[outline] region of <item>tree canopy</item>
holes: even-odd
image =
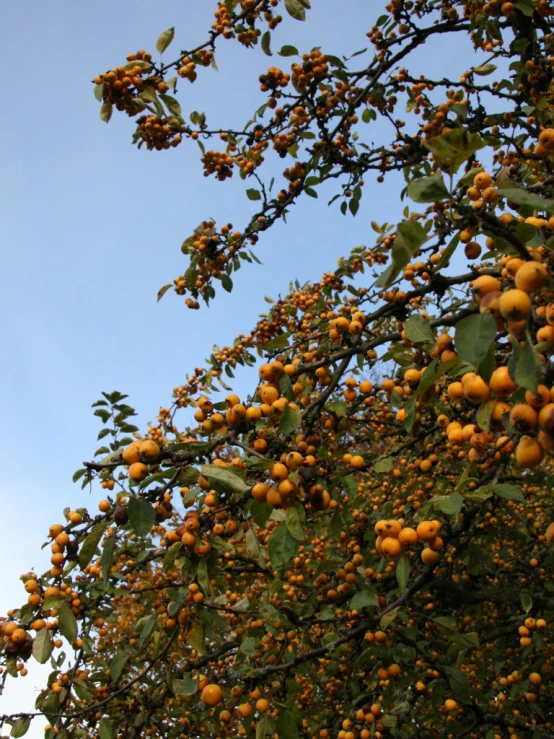
[[[365,739],[385,737],[442,739],[554,736],[554,521],[552,500],[554,437],[554,39],[551,0],[391,0],[369,28],[352,28],[352,41],[363,47],[348,56],[273,44],[275,28],[310,19],[309,0],[227,0],[218,4],[206,41],[179,53],[173,27],[160,34],[152,52],[140,49],[92,80],[103,122],[119,111],[133,119],[136,147],[157,152],[197,144],[205,177],[243,179],[252,218],[238,226],[205,219],[181,244],[186,269],[157,294],[175,293],[193,310],[233,289],[233,273],[244,267],[255,273],[264,233],[305,200],[333,189],[329,207],[337,218],[367,218],[368,245],[354,247],[335,269],[271,302],[266,314],[190,372],[149,428],[137,428],[126,394],[106,391],[93,406],[102,444],[73,476],[99,498],[94,510],[67,508],[48,532],[52,568],[22,575],[22,601],[0,621],[0,694],[8,680],[24,678],[33,660],[53,666],[47,684],[27,713],[0,715],[0,728],[23,737],[33,721],[46,721],[45,738],[219,737]],[[237,129],[187,108],[186,89],[215,73],[218,48],[227,42],[251,48],[265,102]],[[454,38],[478,64],[451,80],[438,59],[434,78],[420,74],[413,56],[425,45],[444,49]],[[400,223],[386,223],[363,192],[390,183],[404,208]],[[239,366],[256,368],[250,394],[240,399],[232,387]]]

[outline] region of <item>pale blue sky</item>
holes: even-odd
[[[318,202],[305,197],[302,207],[262,238],[256,255],[265,263],[234,274],[235,289],[230,296],[221,291],[211,309],[190,312],[172,291],[157,305],[156,290],[186,269],[179,244],[205,216],[243,228],[251,207],[243,194],[248,185],[237,178],[225,185],[203,177],[197,148],[189,143],[164,153],[140,151],[130,145],[133,122],[117,113],[108,126],[100,121],[90,81],[94,75],[123,62],[126,54],[141,47],[153,51],[158,33],[175,24],[176,37],[167,57],[206,38],[216,3],[167,0],[163,3],[124,0],[89,4],[65,1],[5,3],[0,38],[4,59],[11,60],[11,70],[4,80],[3,111],[0,122],[2,272],[0,278],[3,339],[0,464],[2,512],[0,614],[26,599],[18,576],[31,568],[46,570],[49,549],[39,552],[50,523],[60,520],[64,505],[95,507],[102,496],[98,487],[91,495],[71,483],[71,474],[96,450],[99,422],[89,408],[103,390],[122,390],[139,412],[139,425],[144,429],[189,370],[201,364],[215,342],[221,345],[253,327],[258,314],[268,308],[262,296],[286,292],[289,279],[316,279],[354,246],[371,240],[370,220],[394,222],[401,208],[395,187],[368,184],[357,218],[340,216],[337,205],[329,210],[323,193]],[[271,64],[285,67],[293,61],[246,50],[230,41],[222,43],[216,54],[220,72],[200,70],[199,83],[180,83],[183,112],[206,111],[211,124],[240,125],[262,101],[256,78]],[[365,33],[380,14],[382,3],[351,0],[337,4],[335,0],[314,0],[308,24],[287,19],[276,32],[271,48],[293,43],[303,51],[317,45],[334,55],[366,47]],[[446,47],[423,49],[412,72],[465,71],[459,47],[450,41]],[[35,662],[30,677],[18,681],[0,700],[0,713],[31,708],[33,690],[43,682]],[[42,737],[42,722],[36,721],[27,736]],[[246,392],[245,373],[238,380],[239,388]]]

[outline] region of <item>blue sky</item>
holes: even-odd
[[[397,189],[368,184],[357,219],[341,216],[337,207],[327,208],[323,194],[317,202],[306,197],[300,209],[262,238],[257,254],[264,264],[238,272],[232,296],[221,291],[212,307],[190,312],[172,291],[157,305],[156,290],[186,269],[179,246],[201,219],[212,216],[242,229],[251,210],[241,180],[223,184],[202,176],[198,149],[188,143],[168,152],[139,151],[129,143],[134,125],[125,115],[115,115],[108,126],[100,122],[90,80],[96,74],[123,62],[126,54],[141,47],[153,51],[158,33],[175,24],[177,34],[167,57],[206,38],[216,3],[167,0],[163,3],[129,2],[84,4],[61,0],[55,3],[6,3],[0,35],[4,58],[14,62],[9,81],[4,80],[4,112],[0,118],[2,269],[0,280],[3,338],[0,463],[2,512],[0,614],[25,600],[19,575],[34,567],[40,572],[47,568],[49,550],[39,551],[50,524],[59,520],[64,505],[95,507],[102,496],[99,488],[90,493],[71,483],[71,474],[94,453],[100,423],[89,408],[104,389],[127,392],[143,430],[191,368],[201,365],[215,343],[222,345],[254,325],[257,315],[268,307],[262,296],[286,292],[290,279],[315,279],[335,266],[338,256],[371,239],[370,220],[394,222],[400,215]],[[243,124],[262,101],[256,77],[271,64],[285,66],[292,61],[244,50],[234,42],[224,42],[216,54],[219,72],[201,70],[199,83],[182,83],[180,98],[184,112],[207,111],[209,123]],[[287,42],[305,50],[317,45],[334,55],[366,47],[365,33],[380,15],[381,3],[350,0],[337,6],[336,0],[317,0],[306,25],[288,19],[278,28],[271,46],[275,50]],[[464,71],[459,47],[451,42],[445,48],[424,48],[413,71],[453,70],[454,75]],[[30,709],[34,692],[43,682],[35,662],[29,677],[17,681],[0,701],[0,712]],[[27,736],[43,736],[38,720]],[[247,391],[246,372],[238,378],[238,388]]]

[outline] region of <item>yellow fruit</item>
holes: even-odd
[[[500,312],[504,319],[514,322],[518,322],[527,318],[531,311],[532,305],[528,293],[520,289],[513,289],[502,293],[499,303]]]
[[[201,695],[201,699],[204,704],[208,707],[214,707],[219,704],[222,698],[222,691],[220,687],[216,684],[207,684],[203,689]]]

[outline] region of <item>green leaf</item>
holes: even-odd
[[[299,501],[295,501],[294,503],[289,505],[286,511],[286,517],[285,519],[287,528],[294,538],[298,540],[302,540],[305,538],[304,525],[306,517],[304,506]]]
[[[395,574],[399,586],[399,590],[401,594],[405,592],[410,572],[410,566],[409,561],[407,556],[404,552],[397,561],[396,570]]]
[[[205,593],[209,590],[209,583],[208,562],[206,558],[202,558],[198,564],[197,575],[198,582],[202,588]]]
[[[264,351],[270,351],[282,349],[288,347],[290,333],[286,332],[271,340],[265,344],[263,346]]]
[[[457,669],[452,667],[445,667],[444,669],[448,676],[448,681],[455,698],[463,703],[469,703],[471,696],[471,687],[468,676],[464,673]]]
[[[233,283],[231,279],[227,274],[223,273],[221,277],[222,288],[223,287],[228,293],[232,292],[233,287]]]
[[[397,228],[397,235],[392,247],[392,262],[389,266],[380,276],[374,285],[377,287],[388,287],[396,278],[399,273],[409,262],[413,253],[417,251],[428,238],[427,234],[422,226],[417,222],[410,219],[399,224]]]
[[[304,6],[300,0],[285,0],[285,7],[287,11],[293,18],[297,20],[304,21],[306,17],[305,10]]]
[[[374,471],[378,473],[385,473],[390,471],[394,468],[395,461],[393,457],[386,457],[380,460],[373,465]]]
[[[476,420],[479,427],[484,431],[489,431],[490,427],[490,421],[492,413],[497,401],[493,398],[486,401],[486,402],[479,406],[476,416]]]
[[[349,606],[350,610],[360,610],[366,607],[374,607],[378,606],[378,602],[376,597],[374,594],[364,590],[361,590],[354,594],[354,595],[350,601]]]
[[[177,541],[172,544],[167,551],[164,557],[164,570],[169,570],[173,565],[176,556],[182,547],[183,546],[181,541]]]
[[[27,732],[29,728],[31,723],[32,717],[20,717],[13,725],[10,734],[14,739],[18,737],[23,737]]]
[[[100,102],[104,101],[103,100],[103,95],[104,85],[102,84],[98,84],[100,85],[95,85],[94,90],[94,95],[96,99]]]
[[[480,76],[487,76],[493,72],[498,68],[493,64],[485,64],[474,68],[473,71],[476,74]]]
[[[182,110],[180,104],[177,99],[172,96],[165,94],[160,94],[159,97],[163,102],[170,113],[178,118],[182,117]]]
[[[187,643],[193,648],[201,654],[205,654],[206,651],[204,643],[204,628],[202,624],[198,623],[194,623],[190,629],[187,634]]]
[[[190,678],[186,678],[184,679],[175,679],[173,682],[173,692],[177,695],[181,695],[190,696],[194,695],[198,692],[199,680]]]
[[[256,641],[254,637],[247,636],[243,638],[243,639],[239,648],[239,652],[240,651],[245,654],[250,656],[254,656],[256,652]]]
[[[246,542],[248,550],[264,569],[266,568],[266,564],[262,554],[261,548],[257,537],[254,531],[249,527],[246,533]],[[264,523],[268,520],[266,516]],[[271,507],[267,506],[269,508]]]
[[[104,521],[96,525],[84,540],[79,552],[79,566],[83,569],[88,565],[95,554],[102,536],[108,525],[108,521]]]
[[[280,386],[281,395],[290,401],[294,401],[294,393],[291,382],[289,377],[286,373],[282,373],[278,380],[279,388]]]
[[[473,649],[479,647],[479,640],[477,634],[473,632],[466,634],[459,633],[456,629],[456,622],[455,618],[447,617],[438,617],[430,619],[438,624],[442,633],[451,641],[466,649]]]
[[[409,340],[416,343],[434,343],[435,339],[432,329],[427,320],[421,315],[413,315],[404,323],[404,329]]]
[[[140,537],[144,537],[148,535],[155,522],[155,511],[152,505],[144,498],[135,496],[129,499],[128,510],[129,521],[135,532]]]
[[[477,134],[468,132],[464,129],[458,128],[431,139],[421,141],[424,147],[428,149],[433,155],[440,168],[450,173],[455,173],[461,164],[468,159],[479,149],[485,146],[486,142]]]
[[[292,408],[287,403],[284,407],[279,424],[279,433],[289,434],[295,431],[300,425],[302,419],[300,409]]]
[[[380,622],[380,626],[382,630],[385,630],[395,619],[399,609],[398,607],[393,609],[381,617]]]
[[[108,102],[104,102],[101,107],[100,112],[100,117],[103,122],[108,123],[111,118],[113,110],[113,105]]]
[[[219,492],[230,492],[242,494],[249,490],[249,486],[240,476],[229,469],[213,465],[202,466],[202,475],[207,478],[211,486]]]
[[[253,500],[250,505],[250,513],[252,517],[256,523],[260,528],[264,528],[267,521],[273,510],[273,508],[266,503]]]
[[[280,522],[276,528],[271,533],[268,542],[269,555],[271,566],[274,570],[281,570],[289,560],[298,553],[298,547],[296,541],[286,526],[285,522]]]
[[[535,194],[526,192],[525,190],[517,188],[501,188],[497,191],[499,195],[506,198],[512,203],[522,206],[528,206],[538,211],[546,210],[550,215],[554,213],[554,199],[547,199]]]
[[[58,618],[61,635],[65,637],[71,645],[77,637],[78,630],[77,623],[75,616],[69,607],[70,606],[64,605],[59,609]]]
[[[291,45],[284,45],[279,52],[278,52],[280,56],[286,57],[298,55],[299,53],[297,48]]]
[[[114,549],[115,545],[115,535],[112,535],[105,541],[102,553],[101,561],[102,573],[104,582],[108,582],[112,562]]]
[[[53,649],[52,641],[48,630],[45,627],[38,632],[33,641],[32,653],[34,658],[41,664],[46,663],[50,657]]]
[[[290,710],[281,710],[279,715],[275,722],[275,732],[280,739],[299,739],[300,735],[297,723],[293,714]]]
[[[265,31],[261,38],[261,47],[264,53],[269,56],[273,56],[270,48],[271,36],[270,31]]]
[[[439,510],[446,515],[450,516],[454,516],[459,514],[463,504],[463,497],[457,491],[445,496],[437,496],[431,499],[431,501],[435,510]]]
[[[536,393],[538,381],[541,369],[541,363],[537,353],[532,343],[531,337],[528,331],[526,331],[526,338],[523,347],[520,347],[519,343],[515,338],[511,338],[512,353],[508,363],[508,368],[509,374],[513,381],[519,386]]]
[[[407,195],[416,202],[421,203],[435,202],[440,201],[449,196],[449,192],[444,182],[442,175],[438,172],[434,175],[429,177],[423,177],[413,180],[409,184],[407,188]]]
[[[116,739],[116,735],[109,720],[106,718],[102,718],[99,725],[99,733],[100,739]]]
[[[533,603],[531,596],[525,593],[521,593],[520,600],[525,613],[530,613],[528,612],[532,609]]]
[[[348,413],[348,404],[343,400],[334,400],[327,404],[326,408],[337,416],[340,417],[346,417]]]
[[[92,702],[92,694],[84,681],[75,677],[72,682],[73,687],[76,694],[79,699],[84,701],[88,703]]]
[[[486,356],[489,349],[497,334],[497,327],[494,318],[488,314],[478,314],[468,316],[457,323],[455,331],[455,345],[458,357],[462,361],[469,362],[477,369]]]
[[[120,678],[124,668],[131,655],[127,652],[120,652],[114,656],[111,660],[109,664],[109,670],[112,681],[114,685],[118,682]]]
[[[489,486],[481,486],[472,491],[470,490],[463,492],[463,497],[471,500],[475,500],[484,501],[492,497],[493,493]]]
[[[525,499],[520,488],[517,486],[509,484],[495,484],[490,486],[491,490],[498,496],[506,500],[510,500],[520,502],[525,502]]]
[[[78,470],[73,474],[72,479],[73,482],[77,482],[85,473],[87,469],[83,468]]]
[[[455,251],[460,239],[460,232],[457,232],[453,238],[450,242],[442,255],[438,264],[437,265],[437,270],[441,269],[448,264],[452,256]]]
[[[174,27],[171,27],[160,34],[156,42],[156,49],[161,55],[165,51],[174,39],[175,31]]]
[[[158,617],[156,613],[155,613],[150,616],[139,620],[138,625],[142,626],[140,634],[139,647],[141,648],[148,639],[154,629],[156,625]]]
[[[246,193],[248,198],[253,201],[257,201],[261,200],[261,194],[259,190],[254,188],[246,189]]]

